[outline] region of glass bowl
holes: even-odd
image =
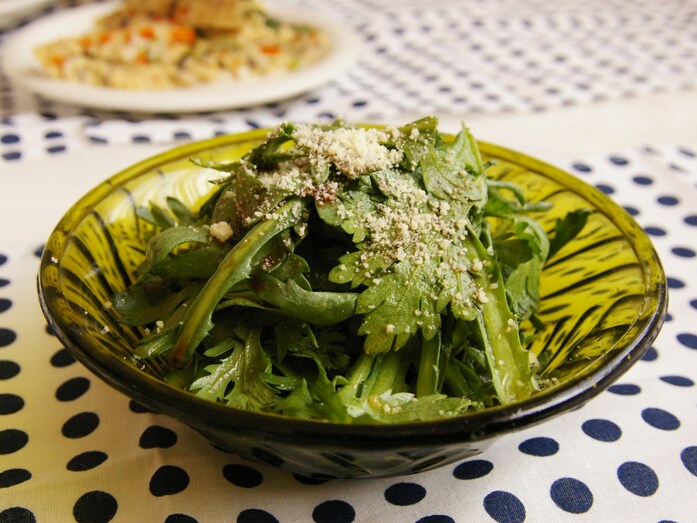
[[[548,260],[543,273],[539,316],[546,326],[531,348],[541,363],[541,375],[554,385],[523,401],[481,410],[444,420],[387,425],[330,423],[242,411],[204,400],[164,382],[164,370],[158,362],[135,360],[130,349],[142,334],[137,329],[119,323],[110,304],[111,296],[129,285],[144,254],[144,243],[151,226],[137,216],[135,207],[175,197],[195,209],[201,204],[215,174],[190,162],[191,157],[234,160],[264,139],[266,129],[226,136],[180,146],[121,171],[86,194],[62,218],[48,240],[42,256],[38,278],[39,299],[48,323],[74,357],[107,383],[148,408],[174,418],[197,430],[215,445],[241,456],[311,477],[334,478],[388,477],[424,471],[480,454],[499,437],[576,409],[605,389],[639,360],[658,334],[667,310],[667,287],[661,263],[648,237],[627,213],[599,191],[563,171],[522,154],[486,143],[479,143],[483,158],[496,161],[487,174],[519,184],[529,199],[551,202],[554,209],[540,217],[541,223],[551,229],[555,220],[573,209],[585,208],[593,210],[582,234]]]

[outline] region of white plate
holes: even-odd
[[[53,0],[0,0],[0,29],[6,29],[18,23],[51,4]]]
[[[305,23],[325,30],[330,37],[332,45],[330,52],[320,61],[301,70],[279,75],[242,80],[228,80],[182,88],[155,91],[131,90],[92,86],[50,78],[42,72],[33,50],[37,46],[60,37],[79,35],[90,31],[96,18],[115,9],[119,2],[108,2],[68,9],[36,21],[15,32],[4,44],[3,58],[5,71],[20,85],[49,99],[76,105],[103,109],[155,113],[176,113],[209,111],[249,106],[276,101],[298,95],[327,83],[342,74],[357,58],[359,41],[346,25],[315,13],[297,10],[288,10],[267,6],[268,13],[284,21]]]

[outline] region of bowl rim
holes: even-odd
[[[640,258],[647,292],[642,303],[642,314],[623,335],[618,344],[631,335],[622,348],[605,354],[590,376],[576,375],[566,382],[542,391],[523,401],[484,409],[445,419],[393,424],[348,424],[288,417],[274,414],[243,411],[202,399],[189,392],[174,388],[155,376],[137,370],[131,361],[107,356],[99,352],[87,353],[80,347],[80,336],[57,316],[46,294],[45,272],[62,254],[45,248],[41,258],[37,287],[41,309],[50,327],[71,354],[106,383],[154,411],[171,416],[203,432],[230,429],[253,438],[288,441],[289,436],[297,445],[314,446],[321,442],[350,444],[352,448],[379,449],[428,446],[480,441],[539,423],[562,412],[578,408],[607,388],[639,360],[655,340],[667,314],[668,294],[665,274],[655,248],[646,234],[629,214],[602,192],[563,170],[519,152],[486,142],[478,141],[482,153],[541,173],[586,199],[631,240],[632,248],[650,254],[648,259]],[[178,146],[146,159],[118,172],[95,187],[74,203],[57,224],[46,245],[52,245],[54,237],[70,230],[86,216],[95,202],[141,175],[163,164],[211,149],[263,139],[270,129],[257,129],[240,133],[219,136]],[[645,297],[655,295],[656,301]]]

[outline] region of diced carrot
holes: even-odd
[[[279,46],[277,45],[272,44],[270,45],[262,45],[261,47],[261,51],[265,54],[270,55],[274,55],[278,54],[281,50]]]
[[[80,44],[83,49],[87,49],[91,47],[93,42],[91,38],[86,36],[80,39]]]
[[[155,33],[152,27],[146,26],[139,28],[139,35],[144,38],[148,39],[152,39],[155,37]]]
[[[65,61],[65,57],[61,55],[53,55],[50,60],[52,64],[58,67],[62,67]]]
[[[99,35],[99,43],[101,44],[105,44],[110,41],[112,35],[108,32],[104,32]]]
[[[125,29],[123,32],[123,38],[124,42],[128,43],[131,42],[132,37],[132,33],[130,29]]]
[[[148,64],[150,61],[147,54],[144,52],[142,52],[137,55],[136,59],[137,63],[142,64]]]
[[[184,26],[174,26],[171,31],[170,36],[170,41],[173,43],[182,43],[191,44],[195,42],[196,38],[196,33],[192,28]]]

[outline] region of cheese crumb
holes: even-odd
[[[320,168],[329,163],[333,163],[337,169],[350,179],[356,178],[363,174],[389,168],[401,160],[403,155],[402,151],[385,147],[382,143],[388,139],[388,133],[377,129],[356,129],[340,128],[328,130],[309,125],[299,125],[293,134],[293,138],[298,145],[308,149],[311,165]]]
[[[232,228],[228,222],[221,221],[210,225],[209,230],[210,236],[214,239],[221,242],[225,242],[233,236],[233,232]]]

